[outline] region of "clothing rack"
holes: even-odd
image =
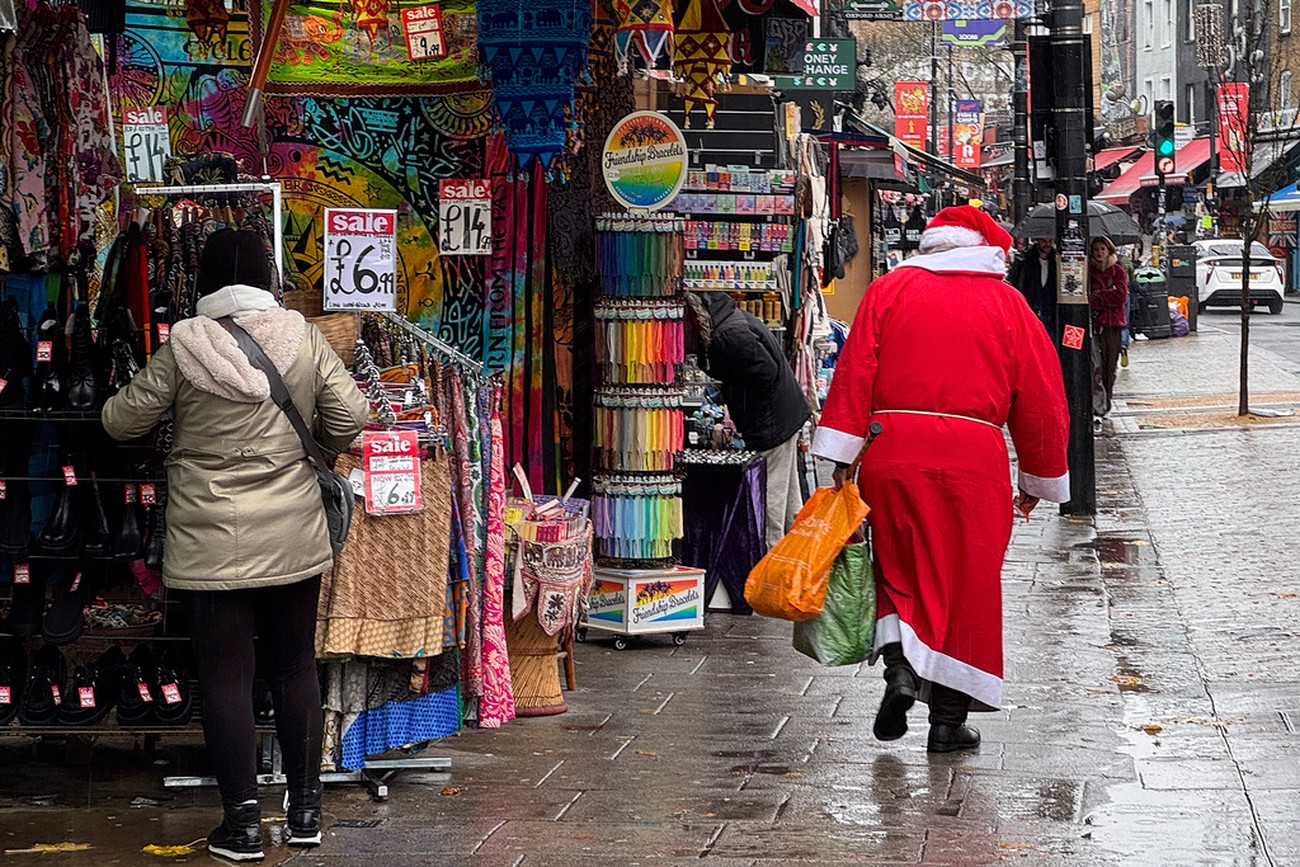
[[[136,185],[135,190],[138,195],[153,195],[174,196],[197,195],[219,193],[255,193],[270,194],[272,198],[272,223],[274,254],[276,270],[281,282],[284,278],[283,243],[283,188],[281,183],[276,181],[221,184],[175,185]]]
[[[487,368],[483,363],[456,349],[433,335],[426,330],[415,325],[396,314],[380,311],[379,315],[387,322],[397,326],[412,336],[428,345],[470,371],[481,376],[487,373]]]

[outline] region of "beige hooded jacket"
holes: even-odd
[[[143,436],[174,406],[176,439],[166,461],[168,482],[167,521],[163,575],[167,587],[188,590],[229,590],[293,583],[330,569],[332,557],[319,488],[300,441],[283,412],[270,398],[266,375],[252,366],[233,338],[214,320],[228,315],[249,332],[279,370],[296,405],[327,451],[342,451],[363,427],[367,414],[367,402],[324,337],[297,312],[279,308],[270,292],[236,284],[200,299],[195,317],[174,324],[169,342],[160,347],[144,370],[106,403],[101,417],[108,433],[119,440]]]

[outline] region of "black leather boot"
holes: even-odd
[[[30,546],[30,532],[32,519],[30,488],[26,481],[7,478],[4,481],[4,497],[0,502],[0,553],[15,561],[23,560]]]
[[[236,805],[223,805],[224,818],[221,824],[208,835],[208,849],[210,853],[238,862],[260,860],[264,858],[260,828],[260,807],[255,800]]]
[[[885,741],[897,740],[907,733],[908,727],[906,715],[915,702],[919,685],[917,676],[903,655],[901,644],[890,644],[881,649],[886,662],[885,677],[886,687],[874,722],[873,733],[878,740]]]
[[[955,726],[940,723],[931,725],[927,745],[927,751],[931,753],[944,753],[978,748],[981,740],[979,731],[973,727],[966,724]]]
[[[44,311],[36,329],[36,339],[38,350],[38,359],[32,378],[29,406],[33,412],[42,413],[62,409],[64,404],[64,385],[62,380],[66,365],[66,356],[63,331],[55,308],[51,305]],[[41,343],[49,343],[49,360],[38,360]]]
[[[81,494],[82,486],[87,481],[79,475],[79,484],[75,486],[65,485],[60,488],[54,508],[49,519],[38,536],[38,544],[45,551],[52,554],[61,555],[73,553],[77,548],[81,538],[80,514],[79,503],[83,498]]]
[[[83,482],[85,494],[84,509],[84,540],[83,551],[85,556],[91,558],[107,558],[112,552],[112,538],[108,518],[99,484],[96,475],[92,471],[89,485]]]
[[[21,410],[25,405],[25,381],[31,374],[31,348],[22,328],[17,299],[9,295],[0,306],[0,379],[6,383],[0,390],[0,411],[7,409]]]
[[[32,563],[19,564],[27,569],[26,583],[13,583],[12,600],[8,617],[0,626],[0,633],[22,638],[30,637],[40,629],[42,617],[45,609],[46,589],[51,566],[49,561],[36,561]]]
[[[155,481],[155,503],[149,510],[149,527],[144,552],[144,563],[150,570],[161,571],[163,565],[166,531],[166,519],[165,515],[168,496],[168,490],[165,473]]]
[[[98,394],[94,363],[95,348],[91,327],[89,306],[83,302],[79,304],[74,315],[71,343],[70,362],[67,373],[67,400],[69,408],[78,411],[90,411],[95,407]]]
[[[55,593],[53,601],[43,620],[43,636],[48,643],[60,646],[69,644],[77,640],[83,632],[85,623],[84,612],[100,585],[101,571],[105,565],[90,563],[73,563]]]
[[[323,822],[321,789],[317,787],[313,791],[289,792],[289,802],[287,814],[288,837],[286,842],[291,846],[316,846],[321,843]]]
[[[18,713],[26,682],[26,652],[22,642],[16,639],[0,639],[0,727],[8,725]]]

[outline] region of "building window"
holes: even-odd
[[[1194,128],[1197,122],[1196,117],[1196,95],[1197,87],[1194,85],[1186,85],[1185,90],[1186,105],[1185,112],[1186,122]]]
[[[1186,24],[1186,29],[1185,40],[1190,43],[1195,41],[1195,26],[1196,9],[1202,0],[1187,0],[1187,9],[1185,18]]]
[[[1286,70],[1280,73],[1279,82],[1279,108],[1285,110],[1292,108],[1292,71]]]
[[[1279,30],[1281,34],[1286,35],[1290,33],[1292,28],[1291,19],[1291,0],[1279,0]]]
[[[1144,20],[1142,29],[1144,34],[1144,48],[1149,49],[1153,48],[1155,19],[1154,10],[1154,0],[1144,0]]]
[[[1166,47],[1170,46],[1175,29],[1175,24],[1172,0],[1163,0],[1162,5],[1161,40],[1162,46]]]
[[[1172,82],[1171,78],[1166,76],[1161,79],[1160,86],[1160,98],[1167,101],[1172,99]]]

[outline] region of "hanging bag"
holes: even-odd
[[[334,471],[294,403],[281,376],[258,343],[229,316],[217,320],[234,338],[253,366],[265,374],[269,383],[271,398],[284,413],[302,442],[309,463],[316,474],[321,494],[333,556],[337,557],[341,552],[347,539],[351,521],[355,496],[348,480]]]
[[[793,645],[796,650],[827,666],[839,666],[857,664],[867,660],[873,648],[876,622],[876,602],[875,585],[868,542],[846,543],[831,566],[823,611],[811,619],[793,624]]]
[[[756,612],[765,616],[798,622],[810,619],[823,610],[832,563],[862,523],[869,511],[855,482],[847,481],[838,488],[828,487],[818,488],[799,512],[791,529],[760,561],[749,574],[744,591],[745,599]],[[850,478],[854,475],[871,442],[881,429],[879,422],[873,422],[862,448],[849,470]]]

